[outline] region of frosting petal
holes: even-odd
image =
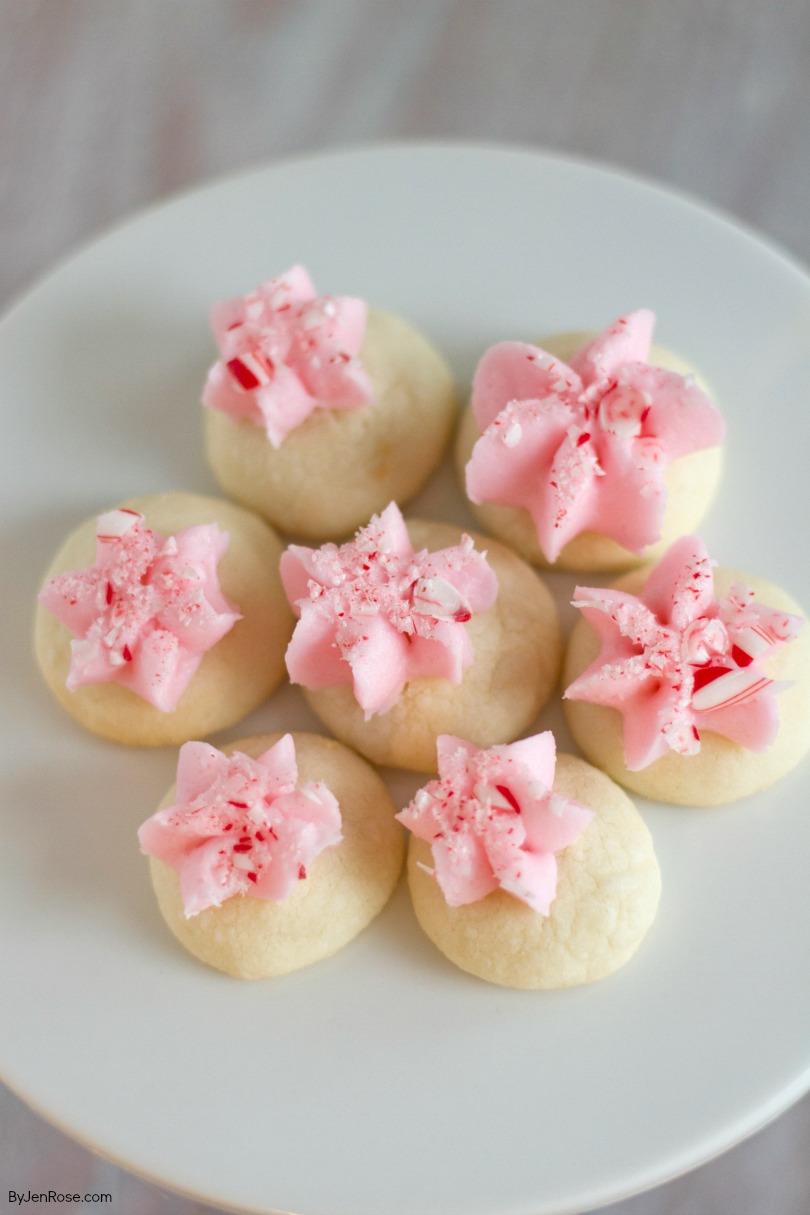
[[[577,396],[582,390],[583,386],[579,377],[570,367],[538,347],[523,342],[501,342],[490,348],[481,358],[474,374],[471,402],[479,427],[482,432],[493,422],[505,404],[512,401],[540,401],[558,396],[567,390]]]
[[[466,487],[470,500],[524,508],[533,518],[541,550],[548,561],[555,561],[564,545],[584,531],[593,530],[638,553],[659,538],[666,498],[664,468],[679,457],[723,442],[724,422],[717,408],[692,379],[646,365],[655,317],[646,309],[618,319],[572,358],[570,367],[537,348],[521,343],[500,343],[484,354],[473,379],[472,407],[481,432],[466,469]]]
[[[212,326],[221,356],[209,373],[203,393],[203,404],[236,419],[248,420],[264,428],[270,443],[277,449],[289,433],[303,423],[317,409],[355,408],[372,400],[372,383],[357,357],[365,335],[367,309],[364,301],[350,297],[318,296],[306,269],[295,265],[283,275],[268,281],[248,296],[215,305],[211,314]]]
[[[228,536],[215,525],[194,526],[166,539],[146,527],[141,515],[123,508],[98,516],[96,563],[88,571],[61,573],[41,590],[38,601],[77,636],[71,642],[71,664],[66,684],[71,692],[86,684],[117,681],[164,712],[173,711],[204,656],[233,626],[241,615],[223,596],[215,569],[228,544]]]
[[[325,848],[335,846],[342,839],[340,810],[334,795],[320,782],[309,782],[299,787],[294,742],[289,734],[255,760],[237,751],[230,757],[201,742],[186,743],[180,750],[175,804],[156,813],[142,825],[138,833],[141,850],[177,870],[185,913],[188,918],[239,894],[274,901],[284,901],[307,875],[308,868]]]
[[[581,377],[584,384],[588,386],[613,376],[627,364],[646,363],[648,359],[655,325],[655,314],[647,309],[640,309],[619,318],[572,357],[571,367]]]
[[[601,650],[596,660],[567,688],[563,696],[615,708],[623,715],[625,759],[629,771],[640,770],[671,750],[688,757],[700,750],[700,730],[707,729],[756,752],[772,744],[778,727],[777,694],[783,685],[773,682],[756,662],[796,636],[803,620],[754,603],[752,590],[736,584],[724,599],[715,598],[711,561],[699,537],[687,537],[675,542],[652,570],[640,596],[596,588],[577,588],[574,602],[597,633]]]
[[[439,779],[429,782],[397,816],[417,837],[430,843],[435,867],[434,874],[450,906],[458,906],[479,900],[499,887],[526,903],[541,914],[547,915],[556,893],[557,867],[555,855],[579,837],[594,816],[591,810],[552,792],[556,753],[553,735],[549,732],[519,742],[483,750],[453,736],[440,736],[437,742]]]
[[[399,508],[393,502],[345,545],[327,544],[316,550],[291,545],[281,558],[280,569],[283,586],[299,620],[286,653],[287,668],[291,681],[312,689],[353,684],[355,695],[367,718],[391,709],[411,679],[437,676],[459,683],[474,654],[464,626],[474,613],[490,609],[497,595],[497,580],[484,555],[475,551],[472,539],[464,535],[460,544],[436,553],[414,552]]]

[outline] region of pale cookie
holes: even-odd
[[[494,605],[485,611],[475,612],[465,625],[474,655],[458,684],[444,678],[416,678],[407,684],[393,707],[366,719],[350,685],[304,690],[310,707],[333,734],[377,764],[425,772],[435,771],[436,739],[441,734],[458,735],[482,747],[509,741],[524,733],[554,691],[562,653],[562,640],[554,599],[531,567],[503,546],[479,535],[472,535],[476,550],[483,553],[497,577],[498,589]],[[463,530],[447,524],[413,519],[405,521],[414,549],[434,552],[460,543]]]
[[[293,619],[277,573],[282,546],[270,527],[256,516],[227,501],[181,492],[170,492],[129,500],[107,515],[121,511],[142,514],[144,525],[165,539],[196,525],[214,524],[228,536],[227,547],[215,566],[221,595],[240,617],[205,654],[173,711],[164,711],[128,687],[115,682],[93,682],[68,690],[73,631],[38,603],[35,625],[36,657],[45,679],[60,704],[83,726],[113,741],[140,746],[173,745],[232,726],[268,698],[285,676],[284,652],[293,628]],[[95,563],[97,544],[97,517],[87,520],[66,540],[46,574],[45,582],[70,571],[87,571]]]
[[[469,503],[471,509],[486,531],[500,538],[528,561],[541,568],[557,568],[565,570],[618,572],[655,559],[678,537],[695,531],[708,512],[715,497],[722,474],[723,452],[721,445],[712,445],[681,456],[665,466],[663,470],[666,498],[660,529],[660,538],[649,544],[640,555],[595,530],[583,531],[565,543],[555,561],[550,563],[541,550],[535,523],[529,511],[520,506],[499,505],[486,501]],[[455,444],[455,461],[461,485],[465,486],[465,472],[481,432],[470,404],[464,411]],[[591,332],[573,332],[542,339],[539,346],[565,363],[596,335]],[[648,364],[694,379],[706,393],[710,392],[698,372],[676,354],[659,345],[652,345]]]
[[[699,752],[687,756],[670,751],[640,770],[630,771],[626,762],[623,718],[617,709],[582,700],[564,699],[564,711],[571,733],[586,757],[629,790],[650,799],[688,806],[710,806],[731,802],[765,789],[798,764],[810,748],[810,630],[806,622],[796,638],[757,661],[766,676],[785,683],[776,696],[778,728],[774,741],[764,750],[754,751],[701,725]],[[743,583],[754,591],[756,604],[805,619],[804,611],[786,592],[764,580],[717,567],[713,574],[717,596],[726,596],[735,583]],[[597,659],[601,647],[594,631],[585,619],[578,619],[571,635],[564,663],[563,688],[567,688]],[[648,569],[630,572],[614,584],[616,589],[639,595],[649,574]]]
[[[335,741],[311,734],[294,734],[299,787],[308,782],[321,782],[334,796],[340,809],[342,841],[321,851],[289,896],[279,902],[238,894],[187,919],[184,910],[177,871],[150,856],[151,878],[162,916],[178,941],[198,959],[235,977],[254,979],[278,976],[332,956],[368,926],[387,903],[399,878],[404,855],[404,833],[394,817],[395,809],[384,783],[366,762]],[[227,754],[239,751],[256,758],[280,740],[281,734],[253,737],[228,746]],[[175,789],[170,790],[160,808],[173,805]]]
[[[414,837],[410,840],[407,873],[413,905],[421,928],[442,953],[459,968],[492,983],[520,989],[555,989],[596,981],[616,971],[634,955],[655,918],[661,890],[660,874],[649,830],[628,797],[610,779],[579,758],[561,753],[558,757],[553,791],[594,810],[596,815],[578,838],[557,855],[557,891],[546,916],[500,888],[478,901],[450,907],[433,875],[430,845]]]
[[[307,541],[344,538],[393,500],[404,502],[416,495],[440,461],[451,436],[458,414],[457,391],[448,365],[426,338],[399,317],[371,310],[359,360],[372,382],[372,401],[352,409],[318,409],[274,447],[261,427],[248,420],[235,420],[221,412],[204,409],[207,459],[220,485],[230,495],[257,511],[285,533]]]

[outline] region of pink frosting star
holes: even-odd
[[[471,537],[465,535],[459,545],[433,553],[415,552],[399,509],[393,502],[347,545],[326,544],[317,550],[293,545],[282,556],[280,570],[287,597],[300,617],[287,651],[286,662],[291,681],[312,689],[351,684],[366,718],[393,708],[407,682],[420,677],[441,677],[458,684],[474,653],[464,625],[474,612],[488,610],[497,597],[497,579],[484,554],[475,551]]]
[[[210,371],[203,393],[203,403],[234,418],[245,419],[265,428],[269,441],[275,448],[316,409],[345,409],[365,404],[372,398],[372,382],[356,357],[362,345],[368,312],[364,301],[349,297],[317,296],[306,269],[297,265],[278,278],[271,279],[248,296],[215,305],[210,318],[221,356]]]
[[[309,782],[299,787],[294,741],[289,733],[255,760],[237,751],[229,756],[202,742],[185,743],[179,753],[175,804],[156,813],[141,826],[138,833],[141,849],[179,872],[181,894],[187,919],[238,894],[279,902],[289,897],[318,854],[341,841],[341,812],[333,793],[321,782]]]
[[[654,324],[654,313],[642,309],[617,320],[572,359],[570,367],[534,345],[508,341],[492,347],[480,361],[473,382],[472,405],[481,434],[466,468],[466,489],[471,500],[526,508],[533,517],[541,550],[548,561],[555,561],[564,545],[584,530],[596,530],[636,553],[659,538],[666,496],[663,470],[673,459],[723,442],[724,419],[707,395],[690,379],[647,364]]]
[[[132,690],[160,710],[173,711],[204,656],[241,618],[237,609],[223,597],[215,569],[230,540],[216,525],[193,526],[166,540],[145,526],[142,515],[125,508],[98,516],[96,563],[87,570],[61,574],[50,581],[39,594],[41,604],[74,633],[67,687],[72,692],[82,685],[115,681]]]
[[[698,753],[702,728],[721,735],[755,752],[772,744],[778,727],[776,694],[784,685],[773,682],[756,662],[795,637],[804,621],[753,602],[753,590],[736,583],[725,598],[715,599],[710,560],[699,537],[686,537],[673,544],[651,573],[640,597],[612,589],[576,588],[574,602],[594,629],[602,645],[598,659],[565,691],[564,696],[616,708],[623,716],[626,764],[631,771],[642,769],[670,750],[686,756]]]
[[[593,811],[552,791],[556,759],[554,735],[549,731],[515,743],[482,750],[463,740],[445,734],[437,739],[439,779],[429,782],[397,817],[419,838],[431,843],[435,876],[450,907],[480,900],[499,887],[546,916],[557,891],[557,864],[555,855],[577,839],[593,819]]]

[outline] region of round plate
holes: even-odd
[[[657,339],[700,367],[728,415],[727,478],[704,535],[717,561],[770,578],[810,603],[806,539],[810,284],[803,272],[751,234],[681,197],[593,165],[511,149],[419,145],[369,148],[296,160],[219,183],[148,212],[83,250],[25,298],[0,327],[0,386],[7,440],[2,482],[6,588],[2,770],[4,793],[0,895],[0,1075],[27,1101],[70,1134],[131,1170],[209,1202],[253,1211],[337,1215],[562,1215],[620,1198],[702,1162],[767,1122],[810,1087],[810,769],[805,765],[767,793],[732,807],[703,812],[642,804],[660,855],[665,890],[658,919],[637,957],[620,974],[592,987],[548,994],[499,990],[455,971],[419,933],[403,885],[378,922],[334,959],[280,980],[243,984],[200,966],[168,937],[156,910],[134,834],[174,778],[175,754],[127,750],[87,736],[53,704],[30,659],[29,629],[38,580],[68,527],[129,495],[171,488],[215,490],[202,459],[198,398],[213,348],[207,307],[301,261],[323,292],[355,294],[411,318],[446,352],[466,384],[483,349],[497,340],[600,326],[640,305],[658,312]],[[312,724],[297,691],[287,689],[230,736]],[[443,470],[410,512],[467,519],[449,470]],[[556,704],[538,722],[566,736]],[[561,604],[571,595],[571,578],[550,578]],[[394,779],[401,805],[418,781]]]

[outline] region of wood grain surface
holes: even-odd
[[[0,308],[5,308],[60,258],[135,210],[209,178],[295,153],[382,139],[463,138],[556,149],[621,166],[697,196],[754,227],[800,262],[810,263],[810,4],[802,0],[521,0],[0,0]],[[683,1178],[611,1207],[615,1215],[806,1215],[810,1207],[810,1098],[752,1139]],[[0,1092],[0,1203],[15,1191],[68,1190],[111,1193],[115,1215],[192,1215],[210,1208],[163,1191],[91,1155],[4,1091]]]

